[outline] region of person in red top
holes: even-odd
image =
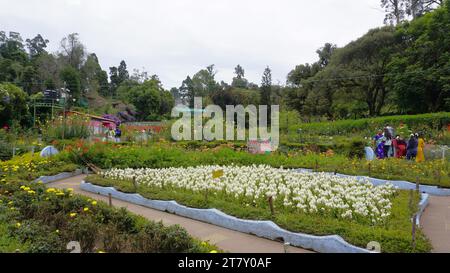
[[[398,158],[402,158],[406,156],[406,150],[407,146],[406,142],[397,135],[394,141],[393,141],[395,148],[395,157]]]

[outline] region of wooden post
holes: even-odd
[[[415,213],[413,217],[412,230],[412,247],[414,251],[416,247],[416,230],[417,216]]]
[[[137,185],[136,178],[137,177],[133,176],[133,180],[134,192],[137,193]]]
[[[435,172],[438,184],[439,185],[440,185],[441,179],[441,171],[440,170],[436,170]]]
[[[291,243],[287,242],[285,243],[284,244],[284,253],[289,253],[289,250],[290,244]]]
[[[31,181],[32,179],[32,175],[30,171],[28,171],[28,180]],[[31,171],[32,165],[33,160],[30,160],[29,164],[29,168]]]
[[[274,211],[273,202],[273,198],[271,195],[268,200],[270,209],[271,210],[271,214],[273,217],[275,213]]]
[[[334,175],[337,175],[338,170],[336,169],[335,168]]]
[[[419,193],[420,193],[420,189],[419,178],[418,176],[416,179],[416,192]]]
[[[409,193],[410,193],[409,196],[409,205],[410,215],[414,214],[413,213],[413,208],[414,210],[413,205],[414,195],[414,191],[411,189]]]
[[[112,194],[110,193],[108,193],[109,206],[113,207],[112,206]]]

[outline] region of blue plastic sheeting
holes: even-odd
[[[48,157],[58,154],[59,152],[55,147],[51,146],[49,146],[45,147],[40,153],[40,156],[43,157]]]
[[[427,194],[423,193],[422,195],[421,193],[421,201],[419,203],[419,209],[417,215],[417,223],[416,221],[417,226],[420,226],[420,221],[423,213],[426,207],[428,206],[429,202],[429,194]]]
[[[373,161],[375,158],[375,154],[372,148],[370,147],[365,147],[365,152],[366,160],[371,161]]]
[[[52,176],[42,176],[33,181],[34,182],[36,183],[40,181],[41,182],[45,184],[68,178],[82,174],[82,170],[79,170],[79,169],[72,172],[66,172],[62,173]]]

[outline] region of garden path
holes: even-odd
[[[450,197],[446,197],[430,196],[430,201],[428,206],[425,210],[423,214],[421,219],[421,223],[423,230],[425,234],[430,240],[432,244],[433,248],[433,252],[440,253],[450,253]]]
[[[270,240],[220,227],[206,223],[167,213],[126,202],[112,198],[113,205],[117,207],[125,207],[130,211],[151,220],[157,221],[161,221],[165,224],[171,225],[178,224],[187,230],[192,236],[204,241],[208,241],[225,251],[233,253],[284,253],[284,247],[283,243]],[[85,177],[85,175],[81,175],[47,184],[49,187],[62,188],[73,188],[74,192],[96,200],[108,202],[108,198],[104,196],[82,191],[79,186]],[[311,253],[311,251],[291,246],[287,248],[289,253]]]

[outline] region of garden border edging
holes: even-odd
[[[163,201],[151,200],[143,197],[139,194],[124,193],[119,191],[112,187],[104,187],[95,185],[85,181],[80,184],[80,189],[86,191],[106,196],[110,195],[117,199],[157,210],[164,211],[192,219],[212,224],[222,227],[268,239],[275,240],[281,238],[286,242],[293,246],[310,249],[320,253],[373,253],[370,251],[350,244],[341,237],[337,235],[323,236],[317,236],[300,233],[291,232],[283,229],[271,221],[265,221],[245,220],[230,216],[217,209],[200,209],[190,208],[179,204],[175,201]]]
[[[76,169],[75,171],[71,172],[66,172],[60,173],[56,175],[50,176],[42,176],[34,180],[33,182],[36,183],[40,181],[44,184],[52,183],[53,182],[64,179],[70,178],[76,176],[80,175],[84,172],[80,169]]]

